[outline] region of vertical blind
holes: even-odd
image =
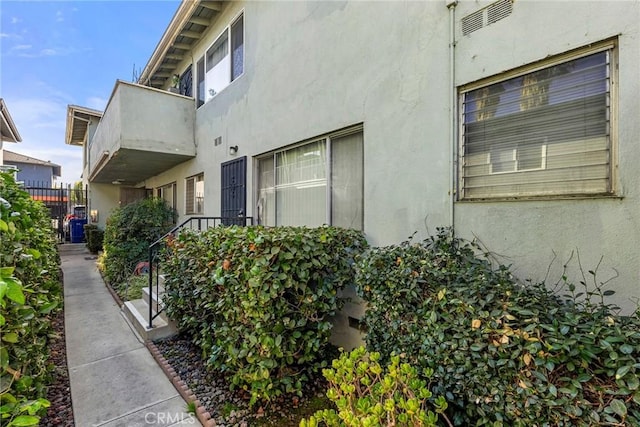
[[[611,192],[610,127],[610,61],[611,51],[607,50],[462,93],[462,152],[461,187],[463,199],[549,195],[598,194]]]
[[[272,226],[280,225],[299,226],[319,226],[325,224],[357,229],[363,229],[363,135],[361,130],[336,136],[325,137],[297,147],[280,151],[259,160],[258,167],[259,184],[258,209],[261,224]]]

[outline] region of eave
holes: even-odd
[[[21,142],[22,139],[11,116],[5,103],[3,98],[0,98],[0,140],[8,142]]]
[[[169,79],[175,74],[179,74],[182,70],[178,70],[177,67],[193,48],[220,13],[224,7],[224,1],[183,0],[141,74],[137,82],[142,85],[158,88],[165,88]]]
[[[68,105],[67,112],[65,143],[71,145],[82,146],[87,142],[86,139],[89,122],[93,120],[99,121],[104,113],[100,111],[75,105]]]

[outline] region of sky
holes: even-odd
[[[4,100],[22,138],[22,143],[4,143],[4,149],[62,166],[62,176],[57,183],[73,183],[81,179],[82,167],[82,148],[65,144],[66,110],[69,103],[103,111],[117,80],[133,81],[134,69],[139,74],[146,64],[179,5],[179,0],[39,1],[17,0],[1,0],[0,5],[0,95]]]

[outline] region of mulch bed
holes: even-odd
[[[52,320],[53,333],[49,340],[50,362],[54,365],[53,380],[52,384],[48,387],[46,399],[50,401],[51,405],[48,409],[47,414],[40,420],[40,425],[45,427],[54,426],[74,427],[75,425],[71,397],[70,384],[67,363],[64,318],[64,310],[60,310],[53,316]]]

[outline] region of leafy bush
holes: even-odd
[[[315,427],[322,422],[330,427],[391,426],[407,426],[416,427],[437,426],[438,412],[446,419],[444,412],[448,406],[443,396],[431,401],[432,395],[425,380],[419,378],[416,368],[407,363],[400,364],[401,357],[397,355],[392,356],[389,366],[384,368],[379,364],[380,354],[376,352],[368,354],[362,346],[349,353],[344,353],[332,363],[332,369],[323,369],[323,374],[329,382],[328,398],[336,405],[337,410],[329,409],[319,411],[308,419],[301,421],[300,427]],[[430,370],[424,374],[428,378],[432,374]],[[435,408],[435,412],[428,408]]]
[[[108,219],[104,235],[104,251],[101,263],[107,281],[112,284],[116,284],[125,280],[133,271],[136,264],[148,258],[148,246],[169,231],[173,226],[174,212],[162,199],[148,198],[130,204],[115,210]]]
[[[336,292],[354,279],[353,258],[367,245],[360,232],[329,227],[312,229],[291,227],[266,228],[265,227],[215,227],[201,234],[184,232],[169,243],[168,261],[162,266],[166,276],[164,301],[168,315],[178,323],[180,329],[192,333],[213,367],[230,373],[233,385],[247,390],[251,395],[251,403],[287,392],[300,392],[309,375],[327,364],[320,357],[320,351],[327,343],[331,326],[328,318],[342,306]]]
[[[51,328],[49,314],[61,303],[61,290],[59,272],[59,258],[48,212],[42,203],[33,201],[27,193],[18,187],[10,174],[0,173],[0,338],[0,415],[3,425],[37,425],[39,420],[38,414],[50,404],[44,399],[46,387],[51,378],[48,363],[47,341]]]
[[[93,224],[85,224],[84,227],[86,245],[88,249],[91,253],[98,253],[103,247],[104,231],[99,229],[97,225]]]
[[[479,247],[454,237],[449,229],[440,229],[438,235],[420,243],[405,242],[401,245],[372,249],[358,264],[357,284],[360,294],[367,301],[368,309],[363,320],[368,330],[367,348],[381,352],[386,361],[392,352],[406,353],[408,361],[422,368],[434,369],[432,392],[446,396],[449,403],[449,414],[456,425],[506,425],[510,426],[555,425],[585,426],[604,423],[612,425],[640,425],[640,311],[629,317],[614,316],[610,306],[592,300],[612,291],[602,292],[599,284],[585,295],[571,294],[568,299],[557,297],[542,284],[518,285],[504,265],[494,269],[486,258],[477,255]],[[567,285],[572,293],[575,289],[573,285]]]

